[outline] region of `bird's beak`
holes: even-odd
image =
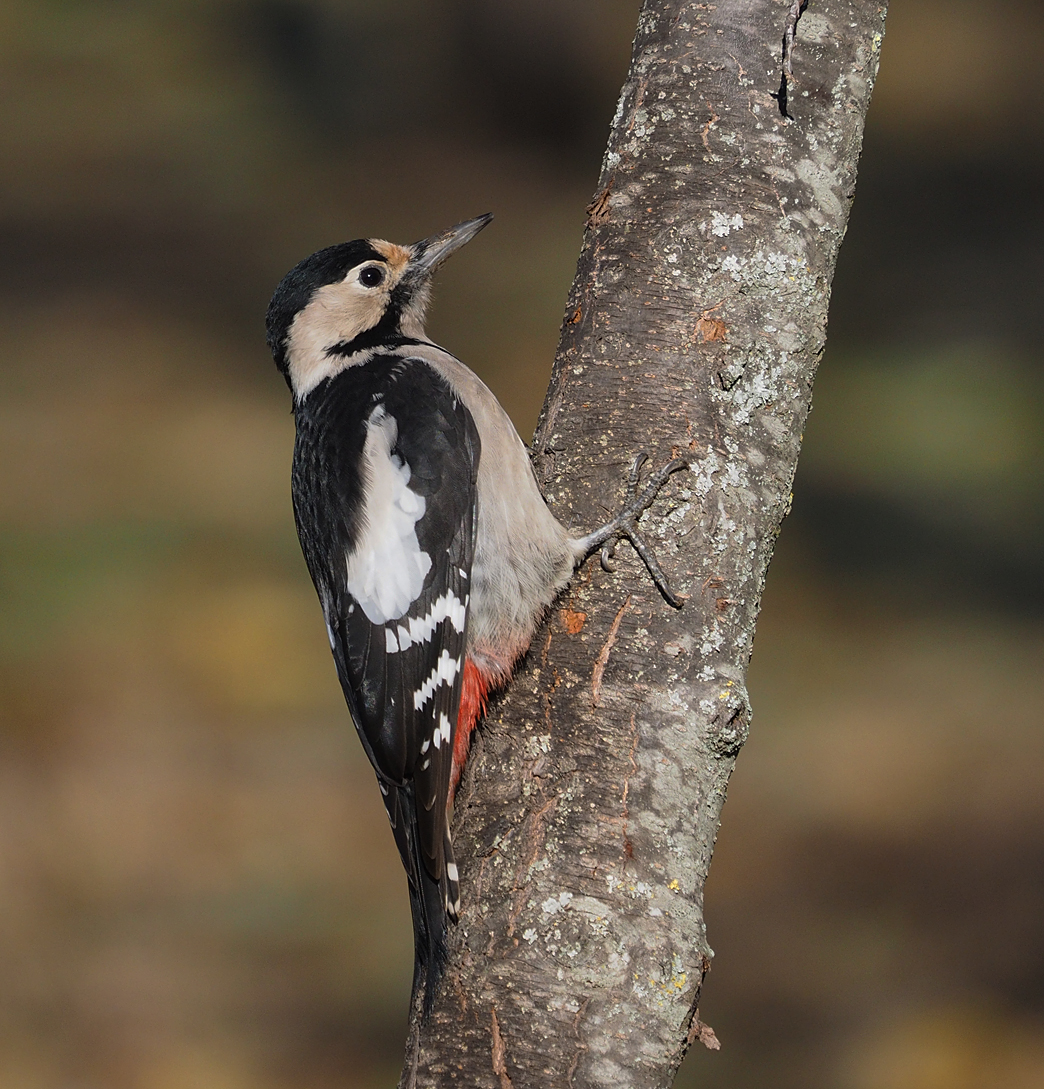
[[[444,231],[416,243],[412,247],[411,270],[427,278],[454,252],[465,245],[493,220],[492,214],[486,214],[481,216],[462,222]]]

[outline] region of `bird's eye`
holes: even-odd
[[[378,286],[384,281],[384,273],[379,267],[373,266],[369,266],[361,270],[359,277],[359,282],[364,286],[368,288],[373,288]]]

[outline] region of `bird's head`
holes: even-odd
[[[287,273],[274,292],[267,314],[267,339],[276,363],[298,402],[325,379],[343,370],[353,355],[385,344],[394,345],[399,337],[424,338],[424,315],[429,300],[431,279],[436,269],[491,221],[489,213],[464,222],[412,245],[402,246],[379,239],[362,239],[330,246],[309,256]]]

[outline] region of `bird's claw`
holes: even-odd
[[[675,608],[682,608],[683,601],[671,589],[667,578],[651,550],[638,530],[637,523],[640,516],[652,503],[661,488],[672,473],[690,465],[687,458],[675,458],[652,475],[642,491],[638,491],[641,470],[649,456],[644,452],[636,456],[628,475],[627,490],[628,502],[618,516],[600,530],[591,535],[593,547],[601,544],[600,561],[604,570],[611,572],[615,569],[611,563],[618,540],[626,537],[645,564],[656,585],[667,602]]]
[[[633,463],[629,474],[628,483],[628,495],[631,499],[635,497],[641,470],[648,459],[648,453],[642,452],[636,456]]]
[[[611,573],[615,571],[615,566],[610,562],[615,554],[616,539],[613,539],[603,544],[600,554],[600,561],[602,568],[606,571]]]

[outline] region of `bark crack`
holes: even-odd
[[[583,1053],[588,1050],[587,1045],[580,1039],[579,1027],[591,999],[587,996],[579,1008],[573,1021],[573,1033],[576,1040],[576,1049],[567,1072],[567,1082],[569,1089],[573,1087],[575,1074]]]
[[[603,677],[612,649],[615,644],[623,616],[632,601],[630,593],[616,614],[611,626],[605,643],[598,654],[592,673],[591,683],[592,697],[592,707],[596,708],[599,704]]]
[[[498,1075],[500,1083],[500,1089],[513,1089],[513,1084],[507,1071],[506,1060],[506,1045],[500,1029],[495,1007],[491,1007],[491,1024],[492,1042],[491,1047],[493,1072]]]
[[[527,818],[524,840],[528,848],[521,859],[515,876],[514,887],[515,894],[507,928],[507,937],[513,937],[516,924],[524,908],[528,893],[527,878],[528,872],[539,856],[546,839],[546,816],[557,807],[558,797],[552,797]]]
[[[807,6],[807,0],[793,0],[785,23],[782,48],[780,87],[776,95],[781,115],[788,120],[794,120],[788,110],[788,93],[791,86],[797,82],[793,75],[792,58],[797,26],[801,16]]]

